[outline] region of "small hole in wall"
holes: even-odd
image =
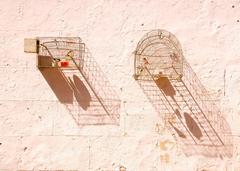
[[[3,144],[1,143],[0,143],[1,146]]]
[[[233,6],[232,4],[232,8],[235,8],[234,4]]]
[[[236,21],[239,22],[239,20]]]
[[[142,26],[144,26],[143,22],[141,25]]]

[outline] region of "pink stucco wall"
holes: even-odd
[[[117,171],[121,165],[126,167],[128,171],[222,171],[240,171],[240,151],[239,147],[240,125],[240,50],[239,46],[240,38],[240,2],[236,0],[171,0],[114,0],[23,0],[1,0],[0,5],[0,51],[1,55],[0,72],[0,171],[31,170],[42,170]],[[160,131],[161,120],[158,114],[133,78],[133,54],[138,42],[144,34],[150,30],[159,28],[165,29],[173,33],[181,42],[184,55],[206,88],[215,93],[220,100],[222,112],[231,128],[234,145],[232,158],[210,158],[198,155],[185,156],[180,147],[167,131]],[[74,119],[69,113],[65,105],[61,104],[39,70],[36,67],[36,54],[24,53],[24,38],[38,36],[79,36],[87,46],[92,55],[118,95],[121,101],[120,119],[118,125],[77,125]],[[161,142],[168,142],[168,149],[160,147]],[[167,154],[170,160],[163,160]]]

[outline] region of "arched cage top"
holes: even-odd
[[[137,79],[142,79],[147,80],[151,79],[149,74],[154,77],[160,74],[164,75],[171,79],[177,78],[182,75],[183,65],[183,55],[181,46],[179,42],[175,36],[171,33],[165,30],[158,29],[160,30],[154,30],[147,33],[142,38],[139,42],[135,51],[135,63],[134,61],[135,77]],[[147,68],[147,71],[144,69]]]

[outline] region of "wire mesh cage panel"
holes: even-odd
[[[167,31],[163,30],[154,30],[147,33],[143,37],[139,42],[136,49],[135,54],[135,79],[142,79],[151,80],[148,74],[144,71],[143,67],[147,64],[149,72],[154,76],[156,76],[159,74],[163,74],[171,78],[175,78],[182,74],[183,66],[183,58],[181,45],[174,35]]]
[[[55,67],[74,68],[75,66],[71,58],[73,58],[80,67],[83,65],[82,62],[82,56],[85,48],[85,44],[83,43],[79,37],[39,37],[38,40],[39,47],[38,52],[38,58],[37,65],[39,68],[50,67]]]
[[[91,85],[89,86],[86,81],[83,77],[78,70],[63,70],[64,77],[69,80],[69,84],[73,91],[73,102],[65,105],[67,109],[74,119],[78,126],[89,125],[118,125],[119,120],[120,101],[116,97],[112,98],[110,94],[108,94],[104,96],[103,93],[94,93],[93,90],[100,91],[105,91],[103,90],[97,89],[96,85],[91,80]],[[106,83],[104,83],[106,91],[110,93],[111,89]],[[91,89],[90,86],[94,86],[94,89]],[[107,111],[109,113],[106,113],[106,109]],[[97,99],[96,94],[98,97]],[[102,103],[101,105],[100,100]],[[103,106],[101,106],[104,105],[104,109]]]

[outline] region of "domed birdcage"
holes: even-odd
[[[145,34],[138,44],[135,53],[135,75],[134,75],[136,79],[144,79],[149,80],[149,74],[145,73],[143,68],[147,65],[148,70],[152,76],[157,76],[158,74],[162,74],[168,76],[168,78],[177,78],[183,74],[183,55],[181,46],[179,42],[175,36],[169,32],[165,30],[154,30],[146,34]]]
[[[168,31],[159,29],[146,33],[137,45],[135,52],[134,65],[134,77],[148,98],[162,118],[166,128],[171,132],[176,140],[182,143],[186,154],[195,154],[197,150],[202,154],[210,156],[224,155],[231,153],[231,141],[225,136],[223,132],[221,119],[219,111],[211,96],[202,84],[193,70],[184,57],[180,43],[174,35]],[[206,152],[206,148],[210,148],[212,152]],[[189,150],[189,146],[194,147],[194,150]],[[226,128],[227,136],[229,131]],[[218,148],[217,151],[213,149]],[[226,148],[227,145],[230,148]]]

